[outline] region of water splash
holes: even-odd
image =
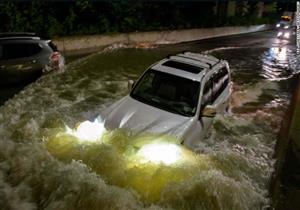
[[[236,88],[241,93],[236,99],[236,106],[242,111],[233,110],[236,116],[217,117],[209,134],[199,145],[198,153],[193,153],[180,145],[180,151],[188,157],[183,164],[179,162],[171,165],[143,162],[137,154],[142,146],[153,142],[154,135],[136,136],[121,130],[105,133],[101,141],[90,142],[80,141],[77,137],[65,133],[65,124],[75,128],[77,123],[95,117],[103,107],[126,94],[126,80],[135,78],[149,64],[157,59],[157,54],[148,50],[144,52],[126,49],[126,52],[115,51],[111,54],[92,55],[70,66],[64,74],[48,75],[31,85],[0,108],[0,181],[1,207],[7,209],[165,209],[261,209],[268,204],[267,186],[271,176],[273,161],[272,157],[275,138],[275,131],[259,118],[263,116],[269,121],[273,121],[276,106],[281,107],[280,101],[271,102],[274,98],[262,103],[261,95],[271,90],[280,92],[280,86],[274,82],[247,84],[248,79],[253,77],[242,78]],[[162,142],[179,145],[172,137],[165,137]],[[236,66],[247,64],[246,60]]]
[[[266,173],[266,167],[271,168],[267,163],[269,159],[263,161],[267,165],[262,165],[259,158],[255,163],[255,149],[251,153],[247,152],[248,159],[242,154],[236,151],[238,139],[232,146],[224,146],[228,139],[219,141],[215,134],[211,136],[215,141],[215,149],[196,154],[178,145],[178,141],[174,137],[150,135],[139,135],[129,134],[122,130],[117,130],[109,133],[105,137],[105,144],[98,142],[91,144],[86,144],[71,136],[66,136],[58,135],[54,138],[50,138],[47,143],[47,147],[51,154],[60,159],[69,162],[74,159],[79,160],[90,168],[91,171],[95,172],[105,179],[110,184],[119,186],[128,189],[133,189],[143,203],[148,205],[152,203],[164,207],[172,207],[178,209],[187,207],[192,208],[198,208],[202,206],[205,209],[216,208],[221,205],[226,209],[234,208],[239,209],[243,204],[236,200],[243,200],[254,208],[266,205],[267,200],[261,196],[265,193],[263,177],[267,180],[269,175],[261,175]],[[149,145],[174,145],[168,149],[172,149],[178,155],[176,163],[170,164],[161,160],[157,161],[158,156],[153,153],[144,156],[147,160],[141,159],[141,155]],[[224,126],[233,125],[232,121],[222,118],[216,125],[220,124]],[[235,135],[240,136],[242,134],[236,132],[236,126],[233,126],[230,138]],[[178,189],[182,197],[177,201],[178,197],[175,193]],[[217,200],[211,203],[211,198],[218,194]],[[245,128],[249,129],[249,123],[244,120]],[[232,192],[230,200],[226,195],[229,192]],[[263,134],[257,135],[257,138],[264,138]],[[202,195],[202,199],[195,199],[200,194]],[[219,128],[216,126],[214,131],[219,132]],[[244,138],[252,139],[250,134]],[[237,120],[236,124],[241,124],[241,120]],[[253,196],[253,200],[249,201],[249,196]],[[222,143],[222,150],[219,150],[220,143]],[[214,188],[209,187],[210,184],[214,184]],[[250,160],[253,154],[253,164]],[[223,204],[225,197],[228,200]],[[258,182],[262,184],[256,184],[252,181]],[[155,161],[151,160],[155,155]],[[192,196],[195,192],[199,193]],[[223,148],[227,148],[225,152]],[[225,190],[224,185],[227,186]],[[210,191],[205,188],[211,189]]]

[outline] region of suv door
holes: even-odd
[[[186,137],[187,141],[185,143],[188,147],[193,148],[197,148],[197,144],[199,144],[199,140],[204,138],[204,136],[207,132],[206,131],[211,127],[214,117],[208,117],[202,116],[202,112],[204,108],[208,105],[212,105],[217,108],[217,112],[222,113],[225,109],[228,104],[230,94],[228,94],[227,89],[229,92],[229,73],[226,67],[216,70],[213,74],[202,81],[203,86],[201,90],[203,94],[200,94],[201,98],[200,111],[195,127],[189,132],[189,136]]]
[[[210,77],[205,81],[204,79],[202,82],[201,94],[199,95],[202,96],[200,100],[200,114],[195,116],[195,121],[193,126],[190,130],[185,137],[185,141],[184,144],[188,147],[192,149],[198,148],[197,144],[199,144],[201,139],[203,139],[207,132],[206,132],[209,128],[212,123],[213,119],[213,118],[209,117],[205,117],[201,114],[204,107],[208,105],[212,105],[213,82],[211,77]]]
[[[213,120],[213,118],[211,117],[206,117],[202,116],[202,112],[204,108],[208,105],[213,105],[214,100],[213,95],[213,79],[211,76],[205,83],[203,89],[201,101],[201,105],[199,119],[200,122],[202,127],[202,130],[207,130],[210,126]]]

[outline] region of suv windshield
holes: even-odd
[[[142,102],[159,108],[170,112],[186,116],[194,116],[197,108],[198,97],[199,95],[200,84],[199,82],[177,76],[153,70],[148,70],[143,76],[136,85],[131,93],[131,97]]]

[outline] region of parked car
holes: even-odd
[[[232,86],[229,66],[227,62],[216,58],[210,55],[187,52],[170,56],[150,66],[135,83],[129,81],[131,88],[130,94],[116,102],[102,112],[100,116],[105,122],[104,126],[108,130],[112,130],[118,128],[122,128],[139,133],[144,132],[173,135],[180,139],[181,143],[192,149],[198,144],[205,135],[217,113],[222,114],[228,109]]]
[[[41,75],[44,73],[54,70],[61,70],[64,66],[64,59],[63,57],[51,40],[42,38],[33,33],[0,33],[0,84],[7,84],[20,82],[28,80]]]

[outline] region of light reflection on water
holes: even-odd
[[[271,81],[277,81],[284,80],[288,79],[292,77],[297,73],[298,73],[299,69],[293,68],[293,63],[295,59],[295,53],[285,46],[281,47],[273,47],[269,49],[269,50],[265,52],[262,58],[262,66],[263,70],[261,74],[262,76]]]
[[[139,156],[145,145],[154,144],[166,144],[177,145],[178,141],[171,137],[165,136],[144,135],[140,136],[128,135],[126,132],[117,130],[107,134],[102,142],[85,143],[69,135],[56,135],[47,141],[47,148],[53,155],[61,160],[68,162],[75,160],[79,160],[99,175],[110,184],[119,186],[129,190],[132,189],[138,194],[140,199],[146,204],[156,203],[164,207],[170,206],[177,209],[195,209],[201,206],[205,209],[216,209],[220,204],[225,209],[242,209],[245,203],[254,208],[259,208],[266,204],[266,200],[260,196],[264,193],[262,188],[264,184],[262,180],[267,178],[270,174],[271,170],[267,159],[271,152],[262,149],[264,152],[258,156],[251,147],[257,147],[261,138],[266,138],[258,131],[249,131],[247,135],[238,135],[240,139],[242,137],[244,142],[230,142],[228,138],[227,134],[223,133],[222,138],[213,138],[217,140],[214,151],[203,151],[197,154],[193,153],[182,146],[178,147],[181,155],[177,162],[173,164],[169,164],[146,161],[141,161]],[[221,118],[217,120],[216,125],[222,127],[222,131],[227,130],[231,138],[231,131],[237,126],[223,125],[228,123],[228,119]],[[242,124],[240,120],[232,118],[229,122]],[[243,145],[253,138],[257,139],[246,147]],[[236,150],[237,146],[245,148],[243,154]],[[240,126],[249,129],[249,123],[244,121],[245,125]],[[217,145],[222,145],[222,149],[217,147]],[[200,193],[202,197],[198,199]],[[207,146],[210,144],[208,139]],[[212,201],[213,197],[217,200]]]
[[[281,48],[275,47],[274,48],[270,48],[270,50],[266,53],[264,58],[262,59],[263,63],[263,70],[262,75],[266,78],[270,80],[273,80],[286,79],[286,77],[283,77],[285,71],[287,71],[288,65],[287,54],[286,50],[287,51],[286,47]],[[287,75],[290,76],[290,75],[291,74]]]
[[[133,134],[120,131],[109,132],[104,143],[95,142],[83,143],[71,136],[55,136],[65,130],[65,123],[74,129],[76,123],[98,116],[101,109],[127,93],[126,86],[127,79],[135,79],[148,65],[161,58],[163,53],[155,50],[146,50],[128,49],[92,55],[70,65],[66,73],[59,75],[48,75],[26,89],[0,109],[0,179],[1,205],[8,208],[12,205],[19,209],[157,209],[161,208],[188,209],[260,209],[269,204],[267,189],[273,169],[274,160],[272,158],[276,132],[288,100],[286,87],[281,82],[264,77],[260,77],[264,71],[260,63],[270,57],[270,52],[265,53],[265,49],[240,49],[230,48],[212,52],[225,59],[228,59],[232,68],[235,91],[232,98],[232,116],[217,117],[210,132],[197,148],[198,154],[194,154],[182,148],[190,157],[186,164],[171,166],[159,164],[138,163],[134,155],[146,137],[137,137]],[[287,70],[286,64],[276,66],[280,69]],[[283,55],[279,55],[284,63]],[[248,57],[242,56],[247,52]]]

